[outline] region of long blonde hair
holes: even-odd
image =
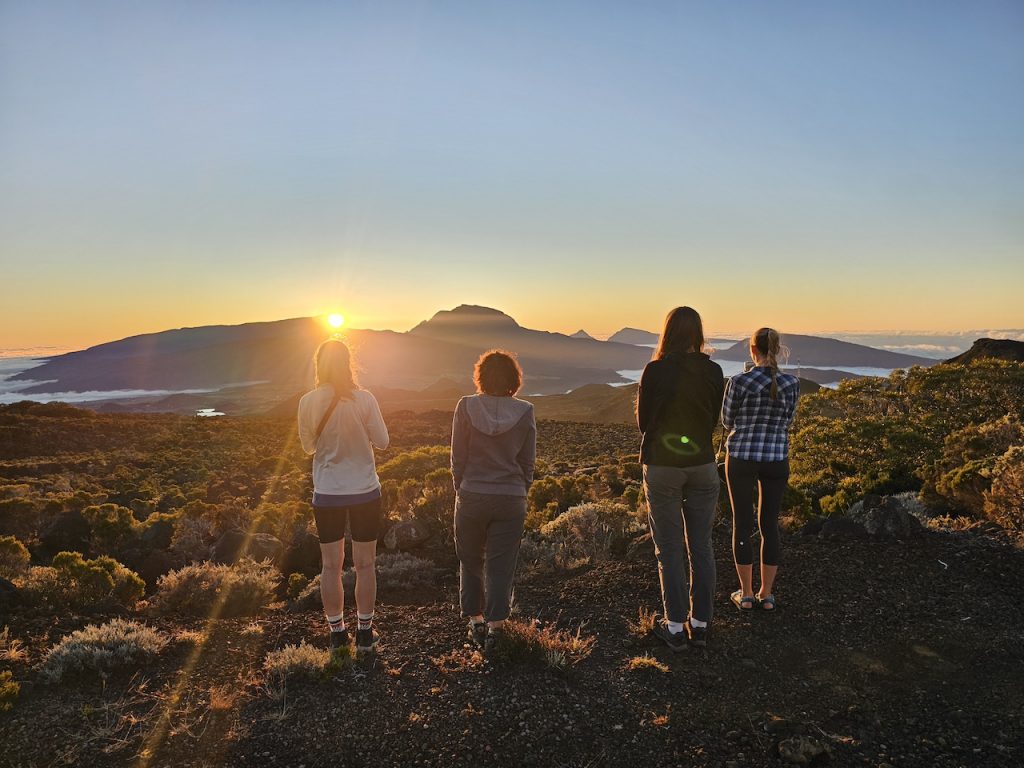
[[[764,358],[771,371],[771,386],[770,395],[772,400],[778,400],[777,374],[779,370],[778,359],[779,354],[788,354],[788,350],[781,345],[781,337],[777,331],[768,327],[763,327],[754,332],[750,340],[751,349],[756,349]]]
[[[351,399],[353,391],[357,389],[358,385],[353,370],[352,361],[350,351],[345,343],[336,339],[328,339],[320,344],[314,355],[315,373],[315,385],[318,387],[324,384],[330,384],[334,389],[337,396],[343,399]]]

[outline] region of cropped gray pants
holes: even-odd
[[[716,576],[716,567],[711,541],[711,534],[719,493],[720,483],[716,463],[684,468],[650,465],[643,465],[644,487],[649,506],[649,520],[657,558],[665,619],[683,624],[690,616],[701,621],[710,622],[712,618]],[[687,598],[686,581],[690,587]],[[689,564],[687,580],[686,560]]]
[[[526,497],[459,491],[456,500],[454,525],[456,550],[460,563],[460,599],[462,615],[468,617],[482,614],[487,621],[501,621],[509,618],[514,574],[524,528],[527,505]]]

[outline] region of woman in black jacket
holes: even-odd
[[[711,531],[720,488],[712,434],[720,413],[724,394],[723,370],[703,352],[705,341],[701,318],[693,308],[680,306],[669,313],[653,360],[644,368],[638,393],[637,418],[642,437],[641,450],[645,494],[648,501],[650,526],[658,564],[664,612],[654,631],[674,652],[705,645],[712,615],[716,573],[711,543]],[[689,560],[688,597],[684,569],[684,543]]]

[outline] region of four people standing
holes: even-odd
[[[734,520],[733,549],[740,588],[730,597],[740,610],[776,609],[773,587],[779,560],[778,516],[788,477],[788,435],[799,393],[799,379],[779,371],[780,335],[771,328],[760,328],[749,341],[755,368],[725,382],[721,367],[708,357],[700,314],[688,306],[670,311],[653,358],[642,373],[635,416],[642,435],[641,460],[664,609],[653,630],[674,652],[706,644],[713,613],[716,571],[710,537],[721,488],[712,436],[720,417],[727,433],[726,473]],[[481,356],[473,370],[477,393],[459,400],[452,424],[451,467],[456,494],[454,534],[460,565],[460,600],[470,639],[484,649],[493,648],[510,613],[513,582],[536,459],[536,427],[533,404],[515,397],[522,384],[522,371],[513,353],[494,349]],[[314,512],[322,552],[321,593],[333,648],[349,644],[343,613],[344,534],[349,525],[356,576],[357,650],[371,650],[379,640],[372,626],[376,593],[375,556],[382,519],[380,484],[375,470],[373,448],[385,449],[390,439],[375,398],[356,384],[348,348],[339,340],[324,341],[315,354],[316,387],[299,402],[299,436],[305,452],[313,454]],[[755,597],[752,584],[753,491],[760,490],[757,522],[761,535],[761,587]]]

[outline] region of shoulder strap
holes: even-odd
[[[320,438],[325,428],[327,422],[337,405],[340,399],[339,395],[335,394],[328,407],[321,419],[316,430],[314,442],[315,447],[318,443]]]

